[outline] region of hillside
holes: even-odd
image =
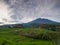
[[[24,33],[29,35],[30,33],[32,33],[32,32],[36,32],[37,34],[40,34],[40,32],[42,33],[44,33],[44,32],[53,32],[54,33],[53,31],[44,31],[43,29],[40,29],[40,31],[39,31],[39,29],[36,30],[34,31],[32,28],[4,28],[4,29],[0,28],[0,45],[3,45],[4,44],[4,45],[52,45],[51,41],[50,40],[41,40],[41,39],[35,39],[35,38],[27,37],[27,36],[23,36],[23,35],[21,35],[21,33],[23,34],[22,32],[24,32]],[[23,31],[21,32],[21,31]],[[37,31],[37,32],[36,31]],[[17,33],[18,32],[18,33]],[[33,35],[34,35],[34,34]]]
[[[60,24],[59,22],[57,22],[47,19],[37,18],[39,19],[34,20],[28,23],[40,24]]]

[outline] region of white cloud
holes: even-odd
[[[0,1],[0,22],[2,22],[6,23],[10,20],[11,20],[9,13],[11,13],[9,11],[11,10],[8,10],[8,5],[7,5],[2,1]]]

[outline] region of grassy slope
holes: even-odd
[[[0,29],[0,45],[6,44],[7,45],[51,45],[51,41],[40,40],[32,39],[27,37],[16,35],[15,32],[17,31],[24,30],[22,31],[27,32],[27,30],[31,30],[30,33],[32,30],[28,28],[18,29],[19,28],[15,29],[8,29],[4,28],[6,29]],[[43,32],[42,30],[41,32]],[[38,32],[38,31],[37,30],[37,32]]]

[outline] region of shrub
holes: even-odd
[[[21,32],[17,34],[22,35],[23,33],[23,36],[28,37],[35,39],[47,40],[51,40],[56,38],[56,33],[55,32],[45,31],[47,32],[42,31],[44,32],[40,32],[38,31],[37,33],[37,31],[33,31],[28,33],[26,32]],[[28,31],[28,30],[27,29],[27,31]]]

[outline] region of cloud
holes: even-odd
[[[2,1],[4,0],[0,0],[0,22],[6,23],[10,21],[11,20],[10,15],[11,14],[9,14],[11,10],[10,10],[8,5],[4,3],[6,2]]]
[[[20,17],[24,17],[22,19],[26,17],[33,18],[33,19],[38,18],[46,18],[57,21],[60,21],[60,19],[57,17],[60,17],[60,10],[59,12],[60,8],[59,9],[60,4],[59,6],[60,2],[59,0],[13,0],[12,2],[11,0],[11,5],[14,10],[15,11],[13,11],[16,18],[16,19],[20,19]]]
[[[55,21],[60,22],[60,17],[59,19],[60,15],[60,7],[59,3],[60,5],[60,0],[4,0],[5,3],[9,6],[9,10],[12,10],[9,12],[11,13],[7,15],[11,15],[8,17],[12,20],[9,20],[9,22],[28,22],[33,20],[37,18],[45,18]],[[28,17],[28,21],[27,19]]]

